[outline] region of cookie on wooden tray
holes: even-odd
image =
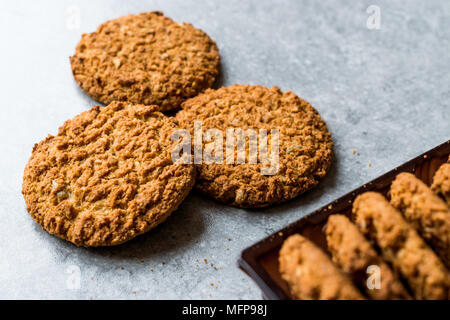
[[[347,274],[352,276],[353,280],[360,284],[360,287],[364,288],[366,294],[373,299],[381,300],[398,299],[409,299],[411,298],[401,282],[389,265],[382,260],[370,243],[362,234],[358,229],[346,216],[338,214],[333,214],[328,219],[326,226],[326,237],[328,249],[332,256],[332,261]],[[372,267],[379,268],[380,282],[378,288],[369,287],[367,283],[371,274],[367,272]]]
[[[76,81],[85,92],[93,98],[102,103],[107,104],[116,100],[148,105],[157,104],[161,111],[177,110],[182,102],[212,86],[219,73],[220,61],[218,49],[214,41],[209,38],[207,34],[187,23],[178,23],[165,16],[160,12],[148,12],[135,15],[128,15],[103,23],[95,32],[83,35],[76,48],[75,54],[70,58],[73,74]]]
[[[363,296],[353,284],[349,278],[335,266],[325,252],[324,252],[309,240],[299,234],[295,234],[286,239],[283,244],[279,254],[279,268],[283,279],[288,283],[291,293],[295,299],[308,300],[360,300],[365,298]]]
[[[448,272],[445,266],[433,251],[420,236],[413,226],[408,223],[403,217],[401,213],[393,207],[383,195],[375,192],[365,192],[357,197],[354,202],[352,211],[354,218],[356,224],[362,233],[375,241],[381,252],[382,257],[393,266],[394,269],[399,271],[402,277],[406,280],[416,299],[434,300],[441,299],[449,299],[450,280]]]
[[[433,179],[432,190],[436,193],[441,196],[445,199],[448,206],[450,207],[450,159],[449,157],[449,162],[442,165],[440,167],[436,173],[435,174]]]
[[[171,140],[171,134],[177,126],[176,121],[156,111],[158,106],[133,105],[123,102],[114,102],[106,107],[97,106],[65,122],[56,136],[50,136],[34,146],[32,154],[24,172],[22,192],[24,196],[28,212],[46,231],[79,246],[107,246],[121,244],[155,227],[166,219],[185,198],[194,184],[195,170],[192,165],[173,163],[171,157],[171,149],[179,142]]]
[[[208,163],[205,159],[197,164],[197,181],[196,188],[220,202],[240,207],[263,207],[287,201],[316,186],[320,179],[324,177],[331,164],[333,143],[326,124],[312,105],[291,92],[282,92],[278,87],[268,88],[256,85],[235,85],[217,90],[210,89],[198,96],[185,101],[176,116],[182,126],[189,128],[195,136],[194,122],[197,121],[206,136],[208,130],[218,130],[222,137],[223,145],[222,164],[216,159]],[[245,154],[238,151],[239,139],[245,139]],[[250,135],[244,136],[252,130],[258,136],[250,143]],[[231,149],[226,141],[234,141],[236,145]],[[230,132],[235,133],[234,137],[230,138]],[[202,149],[205,155],[205,142]]]
[[[450,267],[450,209],[442,199],[437,195],[423,182],[412,173],[403,172],[398,175],[392,183],[390,191],[391,193],[391,204],[401,212],[404,216],[419,232],[426,241],[427,240],[449,269]]]

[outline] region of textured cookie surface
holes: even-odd
[[[401,212],[404,216],[419,232],[426,241],[432,246],[449,269],[450,265],[450,210],[442,199],[432,192],[430,188],[413,174],[404,172],[398,175],[391,185],[391,204]]]
[[[184,100],[195,95],[212,86],[219,72],[220,59],[217,46],[205,33],[189,24],[177,23],[158,12],[149,12],[136,15],[130,15],[106,22],[100,26],[95,32],[83,35],[71,59],[72,71],[76,81],[85,92],[98,101],[107,104],[116,100],[148,105],[156,104],[164,111],[177,109]]]
[[[361,233],[355,225],[345,215],[336,214],[329,216],[326,228],[326,236],[328,248],[332,256],[332,261],[346,273],[352,276],[353,280],[359,283],[369,297],[379,300],[394,299],[410,299],[409,295],[397,276],[386,263],[382,260],[369,242]],[[370,280],[371,273],[366,272],[373,266],[377,266],[382,277],[380,279],[379,288],[369,288],[366,281]]]
[[[440,195],[445,199],[448,206],[450,207],[450,160],[449,158],[449,163],[446,163],[441,166],[435,174],[433,178],[432,190],[436,193]]]
[[[177,115],[180,124],[192,130],[194,121],[201,121],[203,130],[214,128],[222,131],[224,144],[226,144],[227,129],[231,128],[244,130],[253,129],[258,132],[260,128],[268,131],[267,143],[263,143],[258,139],[258,147],[269,144],[268,155],[271,151],[271,130],[275,129],[279,130],[279,146],[278,171],[273,175],[262,174],[261,168],[271,166],[258,160],[256,164],[249,161],[249,140],[245,144],[247,159],[245,163],[237,164],[237,148],[235,148],[235,164],[227,164],[223,153],[223,163],[202,163],[197,165],[198,174],[196,187],[217,200],[229,204],[241,207],[262,207],[288,200],[317,185],[319,179],[325,175],[331,164],[333,143],[326,125],[318,113],[308,102],[301,99],[292,92],[282,92],[277,86],[270,89],[262,86],[235,85],[217,90],[210,89],[201,94],[182,103],[182,109]]]
[[[373,239],[381,250],[382,257],[396,269],[408,283],[416,299],[427,299],[431,300],[440,299],[448,299],[450,284],[450,280],[448,272],[444,265],[432,250],[419,235],[415,229],[405,220],[400,212],[390,205],[390,204],[381,194],[374,192],[365,192],[357,197],[354,202],[352,211],[357,225],[362,233]]]
[[[297,233],[285,240],[279,254],[279,264],[280,272],[284,280],[288,283],[291,293],[295,299],[308,300],[348,300],[363,299],[362,295],[345,274],[338,269],[324,252],[307,239]]]
[[[115,102],[105,107],[95,107],[65,122],[56,136],[50,136],[34,146],[32,154],[24,172],[22,192],[26,202],[28,212],[46,231],[80,246],[96,246],[117,245],[149,230],[165,220],[187,195],[194,184],[195,170],[191,165],[172,163],[171,150],[176,142],[171,141],[171,133],[177,126],[175,120],[155,111],[157,106],[132,105],[124,102]]]

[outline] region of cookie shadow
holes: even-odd
[[[177,210],[172,213],[167,220],[157,227],[121,245],[109,247],[81,248],[86,253],[90,255],[96,255],[108,260],[145,259],[162,254],[184,252],[188,247],[195,246],[197,240],[203,232],[205,227],[202,215],[197,208],[193,200],[193,196],[191,193],[180,206]]]
[[[224,86],[225,86],[226,80],[226,76],[227,74],[225,65],[223,59],[221,59],[220,64],[219,74],[214,83],[212,87],[214,89],[218,89]]]
[[[300,212],[298,218],[313,211],[313,210],[319,206],[312,206],[316,203],[323,203],[325,201],[320,201],[326,194],[330,190],[336,187],[339,179],[338,168],[339,160],[335,154],[333,161],[329,170],[325,177],[321,179],[316,187],[301,194],[295,198],[283,203],[263,208],[241,208],[227,205],[217,201],[194,188],[191,192],[197,199],[201,199],[205,203],[201,205],[210,208],[220,210],[221,214],[227,214],[231,215],[240,214],[247,214],[251,220],[255,217],[273,215],[279,216],[290,215],[294,212]],[[333,198],[328,201],[330,202],[335,199]]]

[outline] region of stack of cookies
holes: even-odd
[[[122,17],[102,24],[95,32],[83,36],[70,60],[75,80],[88,95],[107,106],[96,106],[64,123],[56,136],[50,136],[34,146],[31,157],[25,169],[23,181],[23,193],[29,213],[46,231],[79,246],[107,246],[121,244],[153,228],[162,222],[178,207],[194,186],[203,193],[223,203],[244,208],[263,207],[287,201],[315,186],[328,170],[331,164],[333,143],[325,122],[311,105],[291,92],[283,92],[276,87],[270,89],[262,86],[236,85],[216,90],[211,89],[219,74],[220,58],[217,46],[204,32],[187,23],[176,23],[158,11]],[[173,161],[173,151],[181,141],[173,139],[175,131],[182,129],[194,135],[195,123],[200,123],[205,132],[212,128],[225,136],[228,129],[252,130],[265,130],[269,132],[268,141],[278,132],[277,146],[271,145],[269,152],[277,151],[276,171],[265,175],[262,170],[268,164],[263,162],[190,161],[182,162]],[[239,157],[238,150],[233,149],[230,156],[233,160]],[[245,151],[249,150],[249,142],[245,140]],[[262,153],[262,149],[257,149],[257,160]]]
[[[450,170],[450,163],[445,163],[435,174],[431,188],[411,173],[400,173],[390,187],[390,202],[381,193],[367,192],[360,195],[354,201],[351,215],[353,222],[344,215],[336,214],[330,216],[325,227],[325,234],[329,255],[308,239],[298,234],[292,236],[285,240],[279,254],[280,273],[289,286],[292,296],[297,299],[428,299],[433,300],[450,298]]]

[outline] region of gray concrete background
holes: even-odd
[[[176,1],[0,1],[0,90],[1,94],[0,139],[0,298],[89,299],[117,298],[122,299],[191,299],[261,299],[260,290],[235,264],[241,250],[265,236],[392,168],[450,138],[450,2],[442,1]],[[331,172],[316,189],[286,204],[264,210],[250,211],[227,207],[193,193],[161,227],[116,248],[82,249],[48,235],[27,214],[21,192],[22,173],[33,145],[57,129],[64,121],[93,106],[94,102],[79,89],[73,80],[68,59],[83,32],[92,32],[101,22],[126,14],[160,9],[177,21],[187,21],[206,31],[219,44],[222,60],[222,84],[245,83],[278,86],[285,90],[291,90],[312,103],[327,122],[334,138],[336,158]],[[373,4],[381,8],[381,29],[368,30],[366,8]],[[66,24],[73,9],[80,10],[80,29]],[[81,275],[80,288],[70,285],[78,267]]]

